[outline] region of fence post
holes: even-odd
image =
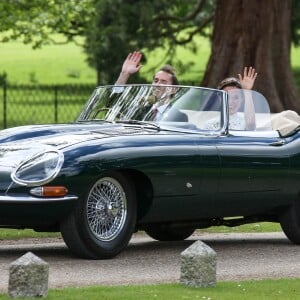
[[[3,127],[4,129],[7,128],[7,85],[4,81],[3,86]]]
[[[54,87],[54,123],[58,123],[58,87],[56,84]]]

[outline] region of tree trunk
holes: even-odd
[[[300,113],[300,100],[297,93],[291,69],[290,54],[290,48],[291,42],[290,31],[292,0],[219,0],[217,4],[212,41],[212,49],[211,54],[201,86],[216,87],[219,82],[226,77],[235,76],[243,71],[243,66],[254,66],[258,72],[258,76],[255,84],[254,89],[261,93],[268,99],[272,112],[276,112],[288,109],[294,110]]]

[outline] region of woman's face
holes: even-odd
[[[237,112],[239,109],[241,105],[243,100],[242,93],[241,89],[238,88],[234,86],[226,86],[223,90],[227,92],[228,92],[229,106],[229,114],[233,114]]]

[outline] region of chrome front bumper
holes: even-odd
[[[71,195],[63,197],[48,197],[50,198],[42,197],[36,197],[25,195],[15,195],[11,194],[13,195],[0,195],[0,206],[2,202],[3,203],[20,203],[24,204],[25,203],[29,203],[34,204],[32,203],[41,204],[49,203],[62,202],[66,202],[73,201],[78,199],[78,197],[76,196]]]

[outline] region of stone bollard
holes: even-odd
[[[193,287],[210,287],[216,285],[216,252],[211,248],[201,241],[200,240],[195,242],[189,247],[181,253],[181,269],[180,282],[185,285]]]
[[[10,297],[14,298],[23,297],[42,297],[47,296],[48,290],[49,264],[44,261],[32,253],[28,252],[21,257],[10,264],[9,285],[8,292]]]

